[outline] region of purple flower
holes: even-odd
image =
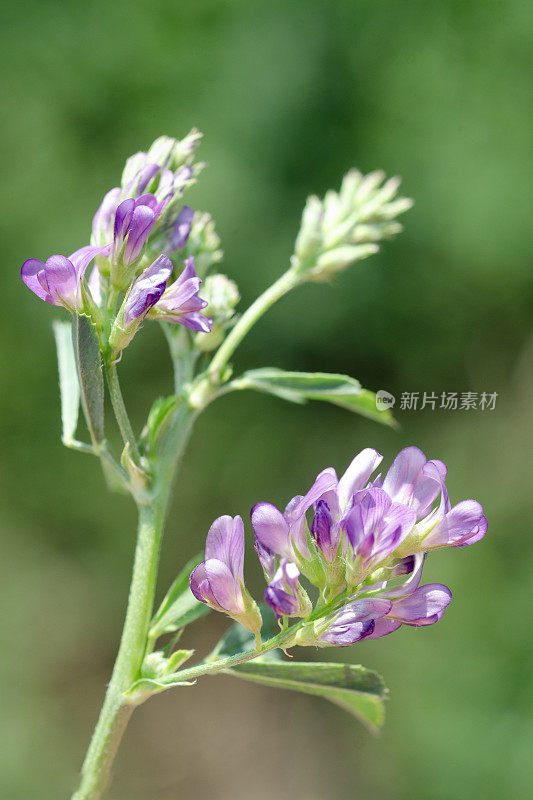
[[[376,620],[374,629],[369,638],[378,638],[391,633],[400,628],[402,624],[417,627],[425,626],[433,624],[440,620],[452,599],[452,594],[447,586],[440,584],[427,584],[418,587],[411,593],[403,597],[392,600],[391,609],[381,618]]]
[[[262,621],[259,609],[244,587],[243,567],[244,563],[244,526],[240,516],[232,517],[225,515],[215,520],[210,529],[206,540],[205,561],[198,565],[192,572],[189,579],[190,588],[195,597],[215,610],[225,612],[259,637]]]
[[[106,193],[100,206],[93,217],[91,241],[95,244],[104,245],[113,241],[114,222],[116,211],[121,199],[122,193],[120,187],[115,187]]]
[[[273,504],[266,502],[257,503],[253,508],[251,514],[251,520],[256,539],[256,549],[264,568],[268,558],[275,556],[294,562],[299,560],[299,554],[304,558],[309,558],[309,552],[306,537],[304,513],[299,508],[303,499],[299,496],[294,498],[287,506],[283,515]]]
[[[157,303],[164,293],[167,282],[172,272],[172,263],[167,256],[161,254],[133,283],[124,301],[122,310],[123,320],[123,327],[126,328],[136,321],[142,321],[151,308]]]
[[[140,275],[131,286],[125,297],[119,312],[112,326],[109,343],[115,354],[120,353],[131,341],[150,310],[162,296],[169,278],[172,272],[172,263],[167,256],[161,255],[147,268]]]
[[[418,586],[421,573],[421,567],[409,583],[409,591],[403,586],[403,596],[395,597],[396,592],[384,593],[379,596],[357,598],[343,607],[325,621],[315,623],[316,643],[323,646],[328,645],[345,646],[353,644],[363,638],[378,638],[391,633],[400,628],[402,624],[418,627],[431,625],[440,620],[452,598],[450,590],[442,584],[430,584]]]
[[[466,500],[460,502],[445,513],[437,524],[427,535],[422,538],[420,546],[426,551],[448,546],[457,547],[473,544],[483,538],[487,530],[487,520],[483,512],[483,507],[475,500]]]
[[[123,265],[128,266],[135,262],[140,256],[148,237],[166,204],[165,200],[158,202],[156,197],[152,194],[144,194],[136,199],[130,198],[120,203],[117,208],[114,219],[113,238],[113,259],[116,263],[121,255]]]
[[[418,519],[422,518],[431,510],[431,506],[442,490],[447,472],[446,466],[441,461],[433,460],[428,461],[423,452],[413,445],[402,450],[395,458],[383,482],[383,488],[392,500],[410,507],[416,512]]]
[[[193,208],[184,205],[173,224],[172,229],[170,245],[170,250],[175,251],[183,247],[187,241],[191,230],[194,214]]]
[[[184,270],[176,281],[161,294],[149,315],[168,322],[181,324],[190,329],[197,331],[210,332],[213,321],[198,313],[207,306],[207,302],[198,296],[201,280],[196,274],[192,257],[188,258]]]
[[[315,624],[316,642],[317,646],[348,646],[364,638],[371,636],[375,628],[375,620],[385,616],[391,610],[392,604],[390,600],[377,598],[361,598],[348,604],[326,620],[326,625],[322,622]]]
[[[417,447],[408,447],[401,451],[396,458],[383,482],[383,489],[394,499],[406,504],[416,512],[418,522],[412,533],[399,548],[399,552],[403,555],[450,546],[464,546],[480,540],[487,532],[487,521],[481,505],[477,501],[471,500],[462,501],[451,507],[445,484],[446,468],[442,462],[434,460],[427,462],[425,456]],[[432,510],[432,505],[440,493],[440,504]]]
[[[50,304],[64,307],[71,311],[83,310],[80,288],[80,284],[88,265],[96,255],[107,255],[110,247],[100,247],[86,246],[72,253],[69,258],[59,255],[50,256],[44,263],[37,259],[29,259],[22,265],[21,274],[23,282],[41,299]]]
[[[360,559],[363,570],[387,560],[412,529],[416,521],[416,512],[402,503],[394,502],[383,489],[373,487],[361,493],[344,523],[344,527],[351,547],[351,557]]]
[[[278,617],[286,616],[293,617],[305,617],[310,614],[312,607],[307,595],[299,584],[300,571],[295,564],[282,559],[277,570],[265,592],[265,601],[274,611]]]
[[[192,571],[189,581],[191,590],[196,598],[216,610],[232,614],[239,614],[245,612],[245,605],[243,592],[244,578],[243,574],[244,558],[244,526],[240,516],[232,517],[226,515],[218,518],[212,525],[207,536],[205,550],[205,560]]]
[[[376,451],[370,448],[366,448],[355,457],[342,477],[338,480],[335,470],[329,468],[320,473],[308,495],[312,496],[315,509],[315,514],[311,528],[318,546],[327,562],[333,562],[338,552],[341,539],[341,534],[345,521],[353,506],[355,497],[366,485],[372,473],[382,460],[382,456]]]

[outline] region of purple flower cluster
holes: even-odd
[[[264,598],[279,618],[298,617],[311,620],[299,625],[293,643],[322,646],[348,645],[364,638],[377,638],[397,630],[401,625],[426,626],[438,621],[451,601],[451,590],[440,584],[420,585],[424,560],[429,551],[444,547],[459,547],[474,543],[485,535],[487,522],[480,504],[473,500],[463,501],[452,507],[445,487],[446,467],[441,461],[428,460],[417,447],[407,447],[399,453],[385,476],[372,477],[383,457],[374,450],[366,449],[356,456],[340,479],[331,467],[322,471],[306,494],[292,499],[283,513],[270,503],[262,502],[252,508],[251,519],[255,535],[255,548],[268,583]],[[229,593],[234,579],[229,573],[212,577],[211,589]],[[319,591],[315,611],[300,581],[302,576]],[[194,587],[193,573],[190,585],[198,599],[208,603]],[[221,602],[219,610],[230,611]],[[194,572],[205,570],[204,564]]]
[[[22,265],[22,280],[40,298],[53,305],[60,305],[72,312],[87,313],[98,324],[108,313],[107,297],[124,291],[125,297],[115,320],[108,327],[112,352],[117,353],[129,342],[142,321],[147,317],[180,324],[195,331],[209,332],[212,322],[199,312],[208,304],[198,296],[201,280],[197,277],[192,259],[187,259],[184,268],[175,281],[170,281],[174,266],[168,255],[180,251],[187,242],[195,213],[187,206],[177,207],[183,191],[194,179],[197,169],[192,162],[194,148],[199,138],[198,132],[193,132],[181,142],[164,136],[157,140],[147,153],[139,153],[129,159],[123,174],[121,186],[111,189],[105,196],[93,220],[91,245],[82,248],[68,257],[53,255],[44,262],[31,258]],[[89,265],[96,258],[96,263],[87,280],[85,274]]]

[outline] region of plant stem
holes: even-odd
[[[138,463],[140,456],[136,441],[123,398],[120,386],[116,364],[110,364],[106,369],[108,383],[110,396],[114,412],[123,438],[124,444],[129,444],[133,455]]]
[[[124,694],[139,676],[145,653],[155,594],[159,553],[170,490],[177,463],[184,450],[192,428],[195,413],[183,403],[177,410],[170,424],[159,458],[154,466],[153,497],[150,505],[140,505],[137,543],[125,622],[117,657],[102,709],[82,769],[82,780],[71,800],[99,800],[109,783],[112,766],[121,738],[136,704],[127,701]]]
[[[124,699],[123,694],[136,679],[143,660],[147,634],[152,612],[156,580],[158,558],[164,518],[164,510],[158,502],[140,508],[138,538],[126,617],[119,650],[102,709],[82,770],[82,779],[79,789],[73,796],[73,800],[97,800],[109,782],[111,767],[121,738],[134,707]]]
[[[218,382],[224,367],[242,340],[260,317],[282,297],[298,285],[301,279],[292,267],[290,268],[271,286],[257,298],[241,317],[217,351],[208,370],[212,380]]]

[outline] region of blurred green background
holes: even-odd
[[[110,672],[123,616],[134,541],[134,511],[126,498],[107,495],[95,460],[60,447],[56,364],[50,320],[62,313],[43,306],[19,281],[22,260],[69,252],[88,242],[89,222],[105,191],[117,182],[125,158],[163,133],[182,136],[195,124],[206,134],[200,155],[210,164],[188,201],[214,214],[226,255],[223,269],[239,282],[244,307],[286,266],[306,195],[336,186],[350,165],[404,176],[403,189],[417,204],[404,218],[406,231],[379,254],[337,278],[334,287],[309,285],[282,302],[256,328],[234,358],[237,368],[265,365],[352,373],[368,388],[407,391],[499,392],[495,411],[399,411],[400,433],[319,404],[300,408],[254,393],[226,397],[209,409],[197,426],[176,491],[163,552],[160,593],[185,559],[197,552],[215,515],[246,513],[261,498],[284,504],[328,464],[343,470],[357,449],[377,446],[388,461],[407,442],[448,463],[451,499],[478,498],[486,508],[490,533],[475,547],[434,554],[427,563],[426,578],[450,584],[456,599],[438,627],[413,629],[341,653],[383,673],[392,691],[384,734],[377,739],[327,702],[218,677],[153,699],[135,714],[119,755],[110,799],[119,800],[294,798],[305,800],[461,800],[527,796],[532,777],[531,588],[532,316],[531,227],[533,8],[521,0],[347,1],[93,0],[22,0],[3,6],[1,108],[3,270],[0,513],[2,520],[0,794],[10,800],[56,800],[70,795]],[[121,371],[135,423],[140,426],[154,394],[171,390],[166,346],[157,326],[146,326],[122,362]],[[226,629],[225,619],[213,614],[185,636],[184,644],[204,649]],[[248,559],[249,582],[260,592],[260,570]]]

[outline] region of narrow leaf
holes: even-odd
[[[104,438],[104,388],[99,343],[93,326],[88,318],[84,316],[75,316],[73,322],[73,338],[78,368],[82,405],[92,441],[100,444]]]
[[[395,423],[390,409],[380,410],[376,404],[376,394],[363,388],[357,380],[347,375],[322,373],[288,372],[274,368],[263,368],[248,371],[227,386],[232,389],[251,389],[275,395],[290,402],[303,403],[309,400],[319,400],[328,402],[393,427]]]
[[[71,444],[74,440],[78,419],[80,396],[80,389],[73,344],[71,325],[67,322],[55,321],[53,327],[56,344],[58,361],[61,408],[62,432],[62,441],[67,445]]]
[[[338,705],[359,719],[372,733],[377,733],[383,724],[385,716],[384,702],[387,696],[387,690],[381,677],[376,673],[361,666],[348,664],[318,663],[308,663],[264,660],[240,664],[224,672],[243,679],[279,688],[299,691],[303,693],[322,697]]]
[[[210,612],[210,608],[196,599],[189,588],[189,578],[191,571],[204,559],[203,552],[189,561],[184,567],[169,589],[159,608],[153,618],[150,633],[151,637],[156,638],[164,634],[175,632]]]

